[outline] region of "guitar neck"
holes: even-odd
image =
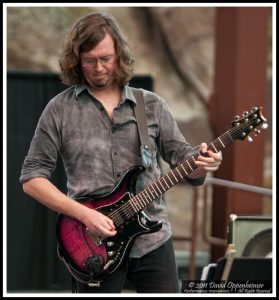
[[[146,206],[164,193],[173,186],[181,181],[197,169],[195,162],[202,153],[198,150],[189,158],[155,182],[151,184],[138,194],[129,199],[129,201],[117,209],[117,211],[108,216],[117,224],[122,223],[123,219],[132,217],[135,214],[139,212]],[[215,153],[220,151],[235,140],[244,140],[255,128],[255,136],[260,132],[256,127],[263,123],[262,127],[263,129],[267,128],[266,118],[262,114],[262,108],[253,107],[250,115],[247,111],[243,113],[244,118],[240,119],[239,116],[235,116],[235,119],[232,123],[232,128],[225,132],[209,144],[208,145],[208,149]]]
[[[148,186],[141,192],[132,198],[130,200],[130,204],[135,212],[139,212],[147,205],[167,191],[169,189],[181,181],[188,176],[197,169],[197,165],[195,163],[199,155],[203,155],[198,151],[197,151],[188,159],[182,162],[182,163],[155,182]],[[208,145],[208,149],[216,153],[217,152],[225,148],[229,144],[234,141],[234,133],[235,129],[231,128],[231,129],[227,131]]]

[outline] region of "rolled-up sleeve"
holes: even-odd
[[[172,115],[166,102],[162,99],[162,103],[160,115],[160,121],[159,148],[163,159],[171,165],[172,169],[176,167],[199,150],[199,146],[193,147],[185,140],[185,138],[179,129],[175,120]],[[191,185],[195,186],[203,184],[205,180],[205,176],[195,179],[185,178]]]
[[[57,160],[58,153],[61,149],[61,137],[60,122],[61,124],[59,106],[57,102],[53,100],[51,100],[46,107],[43,112],[39,120],[38,124],[27,155],[23,163],[19,180],[23,183],[33,178],[40,177],[50,179],[52,173],[55,168]]]

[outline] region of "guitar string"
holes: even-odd
[[[224,133],[216,139],[209,144],[208,149],[215,151],[215,146],[212,146],[212,144],[220,143],[222,148],[225,148],[222,142],[227,145],[234,140],[233,137],[235,133],[244,128],[254,121],[254,118],[250,118],[248,121],[232,128]],[[123,216],[128,215],[128,217],[132,217],[136,212],[132,211],[133,207],[129,202],[127,202],[107,216],[118,222],[117,221],[121,224],[121,219],[118,214],[118,213]],[[194,153],[192,157],[186,161],[182,163],[176,168],[165,175],[157,181],[164,187],[163,183],[160,181],[164,178],[165,179],[169,176],[173,175],[176,180],[176,176],[172,174],[178,169],[185,174],[183,167],[187,169],[187,166],[183,165],[188,161],[193,160],[194,165],[191,166],[196,168],[195,161],[193,158],[197,158],[201,154],[199,150],[198,152]],[[135,196],[130,199],[130,202],[136,201],[137,204],[133,203],[137,209],[137,205],[140,207],[142,206],[141,200],[139,199],[139,195],[143,195],[143,199],[145,193],[150,199],[151,194],[151,202],[158,196],[154,196],[152,192],[149,191],[150,194],[146,191],[152,187],[157,183],[154,182],[144,190]],[[165,192],[169,186],[162,191]],[[128,210],[128,214],[125,213],[125,210]],[[158,188],[161,193],[163,192]],[[252,113],[256,115],[256,112]],[[172,186],[173,184],[170,178]],[[148,199],[146,203],[149,203]],[[144,205],[142,208],[145,206],[145,202]],[[256,127],[261,123],[259,123]],[[191,173],[189,173],[185,175],[187,175]],[[249,118],[250,116],[246,117]]]
[[[229,133],[232,135],[235,133],[234,129],[226,132],[214,141],[210,144],[213,144],[209,148],[209,149],[213,147],[212,151],[216,149],[214,145],[214,143],[217,147],[217,143],[221,144],[221,148],[225,148],[225,147],[219,139],[220,138],[225,143],[229,141],[233,141]],[[134,212],[131,211],[131,206],[128,202],[118,209],[119,213],[123,212],[127,210],[129,210],[125,213],[125,217],[127,214],[128,218],[132,216],[133,216]],[[155,199],[157,195],[155,197],[153,193],[154,192],[150,192],[151,187],[154,189],[155,182],[150,186],[146,188],[145,193],[150,199],[150,194],[151,196],[151,200]],[[178,166],[179,167],[175,169],[171,172],[166,175],[169,176],[173,176],[173,180],[175,178],[177,182],[179,182],[178,181],[175,175],[176,169],[179,173],[179,168],[182,172],[183,162],[182,164]],[[136,195],[133,199],[136,201],[140,200]],[[116,214],[116,216],[117,221],[119,221],[121,225],[121,221]],[[236,130],[239,131],[240,127],[241,126],[237,126]],[[193,157],[198,156],[199,152],[197,154],[192,156]],[[138,205],[141,205],[140,208],[142,205],[141,201]],[[192,162],[195,162],[194,158]],[[158,190],[162,193],[160,189]],[[188,160],[189,161],[192,159]],[[165,192],[165,187],[164,190]]]
[[[187,173],[184,168],[189,169],[185,163],[191,163],[191,167],[189,164],[189,168],[193,171],[192,167],[196,170],[195,159],[201,154],[199,150],[198,152],[194,153],[191,158],[185,161],[178,166],[176,168],[165,175],[156,182],[153,183],[144,190],[129,200],[132,204],[134,200],[134,205],[133,205],[128,202],[123,205],[107,216],[115,222],[120,224],[124,222],[122,216],[124,216],[124,221],[126,217],[130,218],[138,211],[135,211],[134,207],[135,206],[137,209],[137,205],[142,209],[146,204],[144,201],[145,199],[148,203],[154,200],[157,196],[157,195],[154,196],[153,192],[150,191],[151,187],[157,194],[154,187],[155,185],[161,194],[166,191],[169,187],[167,183],[165,179],[169,179],[171,185],[174,185],[171,179],[171,175],[177,182],[179,182],[174,173],[175,173],[181,177],[180,171],[186,175],[190,174],[191,172]],[[219,137],[213,141],[209,144],[208,149],[217,152],[215,146],[218,142],[220,148],[225,148],[224,142],[227,146],[230,142],[234,141],[233,137],[236,132],[243,128],[251,123],[255,119],[250,119],[245,123],[234,127],[224,133]],[[157,182],[160,183],[163,188],[162,192],[156,184]],[[148,200],[144,194],[147,194],[147,197],[151,199],[151,201]],[[166,182],[166,186],[164,186],[162,181]],[[141,198],[141,195],[143,195],[143,200],[139,199],[137,198]],[[143,201],[144,206],[142,207],[141,201]],[[258,122],[257,126],[263,122]],[[256,114],[256,112],[253,113]]]
[[[210,149],[214,143],[218,142],[221,144],[222,148],[224,148],[224,146],[220,143],[219,138],[225,143],[233,140],[230,135],[231,133],[232,137],[242,126],[244,128],[248,124],[253,121],[253,119],[249,119],[249,121],[244,124],[239,125],[232,128],[221,135],[221,136],[214,141],[210,143],[208,148],[211,150],[215,150],[213,146],[213,149]],[[131,206],[129,203],[125,203],[125,204],[113,212],[109,217],[116,217],[116,221],[120,221],[120,225],[121,224],[121,220],[117,215],[118,211],[121,214],[122,211],[125,215],[124,210],[128,209],[129,213]],[[179,168],[182,169],[182,167],[183,163],[176,168],[172,171],[168,173],[166,177],[167,179],[167,176],[171,176],[174,171]],[[147,191],[149,187],[153,186],[154,182],[153,184],[149,186],[142,192],[140,194],[144,194],[145,190],[147,195],[150,199],[150,196]],[[140,199],[136,199],[139,194],[132,198],[130,199],[132,200],[139,201],[141,200]],[[154,200],[155,198],[152,192],[148,192],[152,195],[151,200]],[[192,156],[192,157],[196,156],[201,153],[199,151]],[[128,213],[128,216],[133,216],[134,212],[131,212],[131,215]],[[139,202],[142,205],[139,207],[143,206],[141,202]],[[149,203],[148,201],[147,199],[147,203]],[[187,160],[190,161],[191,159]],[[194,158],[193,161],[195,161]]]

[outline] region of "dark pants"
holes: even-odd
[[[78,293],[121,293],[121,291],[127,278],[134,288],[138,293],[179,293],[179,287],[178,276],[172,241],[170,238],[167,242],[157,249],[147,254],[140,258],[129,258],[122,268],[112,276],[101,283],[101,287],[91,287],[77,282],[77,289]]]

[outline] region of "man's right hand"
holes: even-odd
[[[100,237],[108,237],[116,235],[117,232],[112,220],[103,214],[94,209],[92,209],[88,208],[88,211],[87,211],[83,222],[90,232],[91,232]]]

